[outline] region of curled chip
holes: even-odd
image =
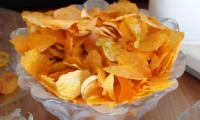
[[[95,8],[80,8],[76,5],[72,5],[54,10],[43,12],[23,12],[22,17],[26,22],[29,34],[16,36],[11,42],[20,55],[20,61],[25,70],[47,89],[51,93],[59,98],[69,102],[92,105],[106,105],[111,107],[122,104],[134,102],[166,89],[174,83],[170,80],[171,70],[179,51],[181,41],[183,41],[184,33],[170,29],[153,17],[141,13],[135,4],[126,0],[120,0],[103,8],[105,9]],[[7,64],[7,57],[4,53],[0,53],[0,67]]]
[[[17,75],[14,74],[10,72],[4,72],[2,76],[1,74],[0,83],[0,94],[5,94],[5,95],[13,93],[18,88],[17,81],[18,78]]]
[[[59,96],[66,100],[72,100],[80,95],[81,91],[81,85],[86,78],[90,76],[90,72],[87,70],[75,70],[77,71],[70,72],[66,74],[61,75],[56,83],[56,90]]]
[[[0,68],[7,66],[10,60],[10,58],[9,54],[3,51],[0,51]]]
[[[81,86],[81,94],[83,99],[86,100],[90,97],[93,96],[101,96],[102,89],[99,87],[97,80],[97,76],[93,75],[89,77],[85,80],[84,81],[82,85]]]

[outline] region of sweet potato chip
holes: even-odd
[[[141,21],[136,17],[129,17],[125,19],[125,21],[131,32],[135,37],[136,39],[135,43],[134,41],[134,46],[135,48],[139,48],[140,44],[140,40],[141,41],[145,38],[147,33],[148,33],[148,26],[146,25],[147,24]]]
[[[21,58],[21,63],[22,65],[28,73],[37,78],[38,78],[38,75],[48,71],[46,68],[49,68],[47,67],[52,65],[52,62],[44,55],[38,52],[37,50],[33,49],[31,50],[30,50],[26,52],[25,53]]]
[[[134,85],[132,81],[132,80],[120,77],[117,77],[117,79],[119,82],[119,88],[115,88],[115,93],[117,97],[118,102],[123,102],[127,101],[125,102],[131,101],[134,95],[134,94],[136,91],[135,92],[133,88],[134,86]],[[116,89],[119,89],[119,91],[116,91]]]
[[[17,51],[18,52],[22,54],[30,49],[28,45],[28,41],[27,36],[19,35],[21,36],[17,36],[11,40],[11,42],[14,46]]]
[[[155,54],[154,54],[150,63],[150,67],[152,71],[157,68],[158,68],[161,63],[161,58]]]
[[[164,33],[158,32],[154,32],[156,33],[152,33],[147,36],[144,40],[140,42],[140,45],[139,50],[144,51],[154,51],[158,49],[159,49],[159,48],[167,39],[167,35]]]
[[[55,84],[55,80],[52,78],[46,75],[41,75],[40,78],[41,76],[40,83],[43,84],[46,89],[51,92],[55,94],[53,95],[57,95],[56,90]]]
[[[105,79],[102,84],[103,90],[102,94],[105,96],[107,96],[107,95],[113,100],[115,100],[114,87],[114,76],[112,73],[108,75]]]
[[[48,50],[51,55],[60,59],[63,59],[64,57],[64,51],[61,51],[55,48],[50,47],[49,49],[48,47]]]
[[[10,55],[4,51],[1,51],[0,49],[0,68],[4,67],[8,65],[10,60]]]
[[[17,75],[14,74],[10,72],[4,72],[1,77],[0,80],[0,94],[5,94],[5,95],[13,93],[18,88],[17,81],[18,78]]]
[[[128,1],[120,1],[122,2],[114,3],[108,6],[105,10],[105,12],[112,13],[118,13],[118,16],[132,13],[138,13],[138,9],[136,5],[137,4],[132,3]]]
[[[114,105],[115,107],[116,103],[112,101],[108,98],[107,98],[100,96],[101,97],[97,96],[93,96],[89,97],[86,101],[87,104],[92,105],[106,105],[110,108],[112,109],[113,107]]]
[[[49,77],[54,78],[55,80],[59,80],[58,79],[61,75],[66,74],[69,72],[71,72],[77,69],[74,67],[70,67],[72,68],[67,68],[63,70],[57,71],[50,74],[49,73]]]
[[[77,71],[70,72],[59,77],[58,81],[56,83],[56,89],[59,96],[66,100],[72,100],[77,97],[81,94],[81,85],[84,80],[88,77],[90,76],[90,72],[87,70],[75,70]]]
[[[41,34],[36,33],[28,35],[27,40],[28,40],[27,44],[30,49],[35,49],[39,51],[39,52],[43,52],[44,51],[51,46],[56,42],[56,38],[54,36],[47,34]]]
[[[50,28],[54,30],[61,29],[65,29],[69,28],[74,24],[78,22],[74,20],[72,20],[56,19],[51,16],[46,16],[42,13],[38,12],[28,12],[26,11],[22,13],[22,15],[23,19],[29,23],[34,24],[32,25],[36,25],[43,28]]]
[[[120,65],[135,64],[136,67],[138,64],[138,68],[142,69],[142,70],[146,77],[147,75],[148,77],[151,76],[151,71],[147,60],[145,56],[142,54],[138,52],[131,52],[121,51],[118,57],[118,64]]]
[[[85,60],[85,62],[89,67],[91,69],[94,71],[98,68],[100,67],[101,69],[102,65],[102,59],[100,54],[95,50],[91,50],[88,54]]]
[[[66,38],[65,34],[65,31],[61,30],[52,30],[48,28],[38,28],[38,31],[43,34],[48,34],[54,36],[56,38],[56,42],[62,45],[64,44],[64,40],[66,39],[65,36]]]
[[[105,71],[101,68],[97,68],[97,73],[99,86],[100,84],[101,88],[106,77],[106,75]]]
[[[80,20],[81,12],[75,5],[70,5],[70,6],[58,9],[53,12],[53,16],[57,19],[74,20],[78,20],[79,18]]]
[[[135,64],[126,64],[128,65],[123,65],[109,66],[104,68],[105,71],[109,73],[111,73],[117,76],[131,79],[139,80],[143,80],[148,78],[149,76],[150,75],[146,75],[139,65]]]

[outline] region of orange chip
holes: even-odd
[[[22,65],[28,73],[37,78],[38,78],[38,75],[44,72],[46,72],[49,70],[45,69],[52,65],[52,62],[44,55],[38,52],[37,50],[33,49],[34,50],[30,50],[26,52],[25,53],[21,58],[21,63]]]
[[[151,71],[149,67],[149,65],[145,56],[142,54],[138,52],[129,52],[124,51],[120,52],[118,59],[118,64],[120,65],[135,64],[135,66],[139,65],[138,66],[141,70],[142,68],[143,74],[144,72],[145,76],[149,76],[147,77],[151,76]],[[140,71],[139,69],[138,71]]]
[[[105,71],[109,73],[111,73],[117,76],[131,79],[139,80],[143,80],[148,78],[149,76],[149,74],[146,74],[140,66],[136,64],[126,64],[128,65],[123,65],[109,66],[104,68]]]
[[[68,32],[66,32],[66,40],[64,42],[64,50],[66,55],[70,55],[72,51],[73,45],[73,36]]]
[[[18,88],[17,81],[18,77],[14,74],[10,72],[4,72],[0,79],[0,94],[5,94],[5,95],[13,93]]]
[[[154,51],[158,49],[159,49],[159,48],[167,39],[167,35],[165,33],[159,32],[154,32],[156,33],[152,33],[147,36],[144,40],[140,42],[140,45],[139,50],[144,51]]]
[[[131,13],[138,13],[138,9],[136,5],[137,4],[132,3],[128,1],[120,1],[122,2],[114,3],[108,6],[105,10],[105,12],[112,13],[118,13],[118,15],[123,15]]]
[[[115,93],[117,97],[118,102],[123,102],[127,101],[127,102],[132,100],[133,97],[135,92],[133,88],[134,86],[133,82],[132,81],[132,80],[120,77],[117,77],[117,79],[119,82],[118,88],[115,88]]]
[[[64,57],[64,52],[59,50],[55,48],[51,48],[51,47],[47,49],[51,55],[60,59],[63,59]]]
[[[46,28],[38,28],[38,31],[43,34],[48,34],[54,36],[56,38],[56,42],[63,45],[64,43],[65,38],[66,40],[65,36],[66,38],[65,33],[65,31],[61,30],[53,30]]]
[[[8,65],[10,60],[10,55],[9,54],[5,52],[0,50],[0,68],[4,67]]]
[[[55,80],[52,78],[46,75],[41,75],[40,77],[40,81],[39,82],[44,85],[44,86],[47,90],[55,95],[57,95],[55,85]]]
[[[51,46],[56,42],[56,38],[55,37],[48,34],[41,34],[36,33],[28,35],[27,40],[28,40],[27,45],[28,45],[30,49],[35,49],[39,51],[39,52],[43,52],[44,51]]]
[[[100,67],[101,69],[102,65],[102,59],[100,54],[95,50],[91,50],[88,54],[85,60],[85,63],[94,71],[98,68]]]
[[[148,26],[146,25],[147,24],[141,21],[136,17],[129,17],[125,19],[125,21],[131,32],[135,37],[136,39],[135,43],[134,41],[134,46],[135,48],[139,48],[140,44],[140,40],[141,41],[145,38],[147,33],[148,33]]]
[[[110,108],[112,109],[113,107],[114,105],[115,107],[116,103],[112,101],[108,98],[107,98],[100,96],[101,97],[97,96],[92,96],[90,97],[86,100],[87,104],[92,105],[106,105]]]
[[[161,63],[161,58],[155,54],[154,54],[150,63],[150,67],[152,71],[157,68],[158,68]]]
[[[81,11],[74,5],[70,5],[70,6],[58,9],[53,12],[53,16],[58,19],[73,20],[75,20],[80,19],[81,13]]]
[[[15,48],[19,53],[23,53],[29,50],[28,41],[27,36],[19,35],[21,36],[17,36],[11,40],[11,42],[15,47]]]
[[[97,68],[97,72],[98,80],[99,85],[102,87],[102,85],[106,77],[106,74],[104,70],[100,68]]]
[[[102,94],[105,96],[107,96],[107,95],[113,100],[115,100],[114,89],[114,76],[112,73],[108,75],[104,80],[102,84],[103,90]]]

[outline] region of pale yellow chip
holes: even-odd
[[[113,39],[107,38],[102,38],[98,39],[96,43],[98,46],[102,46],[103,51],[105,55],[108,59],[108,60],[113,61],[117,61],[117,59],[120,49],[119,51],[120,47],[120,46],[116,44],[111,40]]]
[[[77,71],[70,72],[59,77],[58,81],[56,83],[56,90],[58,94],[62,99],[67,100],[72,100],[79,96],[81,93],[81,86],[84,80],[90,76],[90,72],[87,70],[75,70]]]
[[[92,75],[85,80],[83,82],[81,86],[81,95],[84,100],[86,100],[90,97],[95,95],[97,96],[101,96],[101,94],[102,90],[98,84],[97,80],[97,76],[96,75]]]

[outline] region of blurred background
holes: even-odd
[[[0,0],[0,7],[8,8],[10,9],[22,11],[20,10],[29,10],[34,9],[32,10],[44,8],[45,7],[46,9],[51,8],[49,9],[53,8],[52,9],[66,6],[72,4],[81,4],[85,2],[87,0]],[[137,3],[138,6],[143,8],[147,8],[148,6],[148,0],[129,0],[136,3]],[[105,0],[111,3],[115,1],[117,0]]]

